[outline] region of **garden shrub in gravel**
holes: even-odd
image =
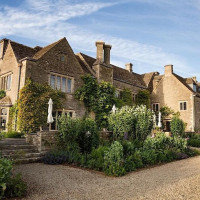
[[[100,146],[96,149],[93,149],[89,157],[88,166],[90,168],[97,170],[102,171],[104,166],[104,157],[105,153],[108,149],[108,147],[106,146]]]
[[[125,168],[124,168],[123,151],[123,146],[117,141],[116,140],[106,152],[105,150],[104,161],[104,172],[108,175],[121,176],[125,174],[126,172]]]
[[[0,157],[0,199],[4,198],[4,197],[8,198],[13,197],[21,197],[25,196],[27,187],[26,186],[25,182],[22,179],[20,174],[18,174],[14,176],[12,173],[13,166],[11,161],[9,159],[3,158]]]
[[[173,136],[183,136],[185,132],[185,124],[182,119],[180,119],[178,115],[176,115],[173,117],[172,118],[170,125],[171,131]]]

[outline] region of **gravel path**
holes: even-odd
[[[196,200],[200,200],[200,156],[189,159],[178,161],[155,167],[131,173],[123,177],[118,178],[108,177],[103,174],[62,165],[58,165],[54,166],[41,164],[41,163],[21,165],[16,166],[15,172],[21,172],[25,181],[28,183],[28,196],[23,199],[32,200],[139,200],[143,199],[162,200],[188,200],[186,199]]]

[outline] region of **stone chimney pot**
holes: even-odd
[[[126,70],[128,70],[131,74],[133,71],[132,66],[134,65],[132,63],[128,63],[124,66],[126,66]]]

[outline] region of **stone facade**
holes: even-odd
[[[180,116],[187,125],[187,131],[197,131],[200,127],[200,111],[199,113],[200,107],[200,98],[199,94],[192,89],[187,83],[187,79],[183,79],[183,78],[173,73],[173,65],[169,65],[165,66],[165,74],[162,76],[158,75],[158,77],[155,76],[153,82],[154,80],[154,84],[153,90],[151,96],[151,102],[153,107],[153,104],[158,104],[160,109],[163,106],[167,106],[171,108],[176,112],[180,112]],[[197,86],[197,84],[194,80],[193,84]],[[168,120],[170,124],[170,119],[168,119]],[[198,91],[198,86],[197,89]]]
[[[101,41],[96,41],[97,54],[96,59],[82,53],[75,54],[69,44],[65,37],[62,39],[45,47],[40,47],[38,46],[33,48],[22,45],[7,39],[2,39],[0,42],[0,75],[1,79],[0,84],[1,89],[7,90],[5,99],[0,100],[1,118],[1,126],[3,118],[5,125],[8,121],[9,107],[13,105],[18,98],[19,90],[24,86],[26,78],[30,78],[34,81],[41,83],[46,83],[58,89],[65,90],[66,99],[63,103],[63,107],[56,115],[60,113],[63,109],[67,112],[69,112],[75,117],[81,117],[84,115],[85,111],[84,105],[74,98],[74,93],[82,84],[81,76],[85,74],[90,74],[100,82],[102,80],[110,82],[115,86],[118,91],[122,91],[125,88],[129,88],[133,95],[133,101],[139,90],[148,89],[151,93],[151,98],[152,104],[159,104],[159,108],[166,105],[170,107],[176,111],[180,111],[181,117],[187,124],[187,131],[193,131],[200,128],[200,96],[198,92],[199,87],[198,83],[194,77],[192,78],[185,79],[173,73],[173,66],[171,65],[165,67],[165,74],[161,76],[158,72],[154,72],[143,74],[134,73],[134,66],[130,63],[126,64],[125,69],[121,68],[110,63],[110,55],[112,46]],[[186,103],[187,109],[180,110],[180,102]],[[7,108],[7,114],[1,112],[3,108]],[[0,128],[5,130],[6,126]]]

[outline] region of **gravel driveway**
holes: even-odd
[[[199,200],[200,198],[200,156],[192,158],[174,162],[152,168],[146,169],[131,173],[123,177],[117,178],[104,176],[104,174],[72,167],[60,165],[53,166],[51,165],[45,165],[40,163],[19,165],[15,167],[16,172],[21,172],[25,181],[28,183],[28,196],[23,199],[32,200],[132,200],[136,199],[169,200],[173,199],[178,200],[184,199]]]

